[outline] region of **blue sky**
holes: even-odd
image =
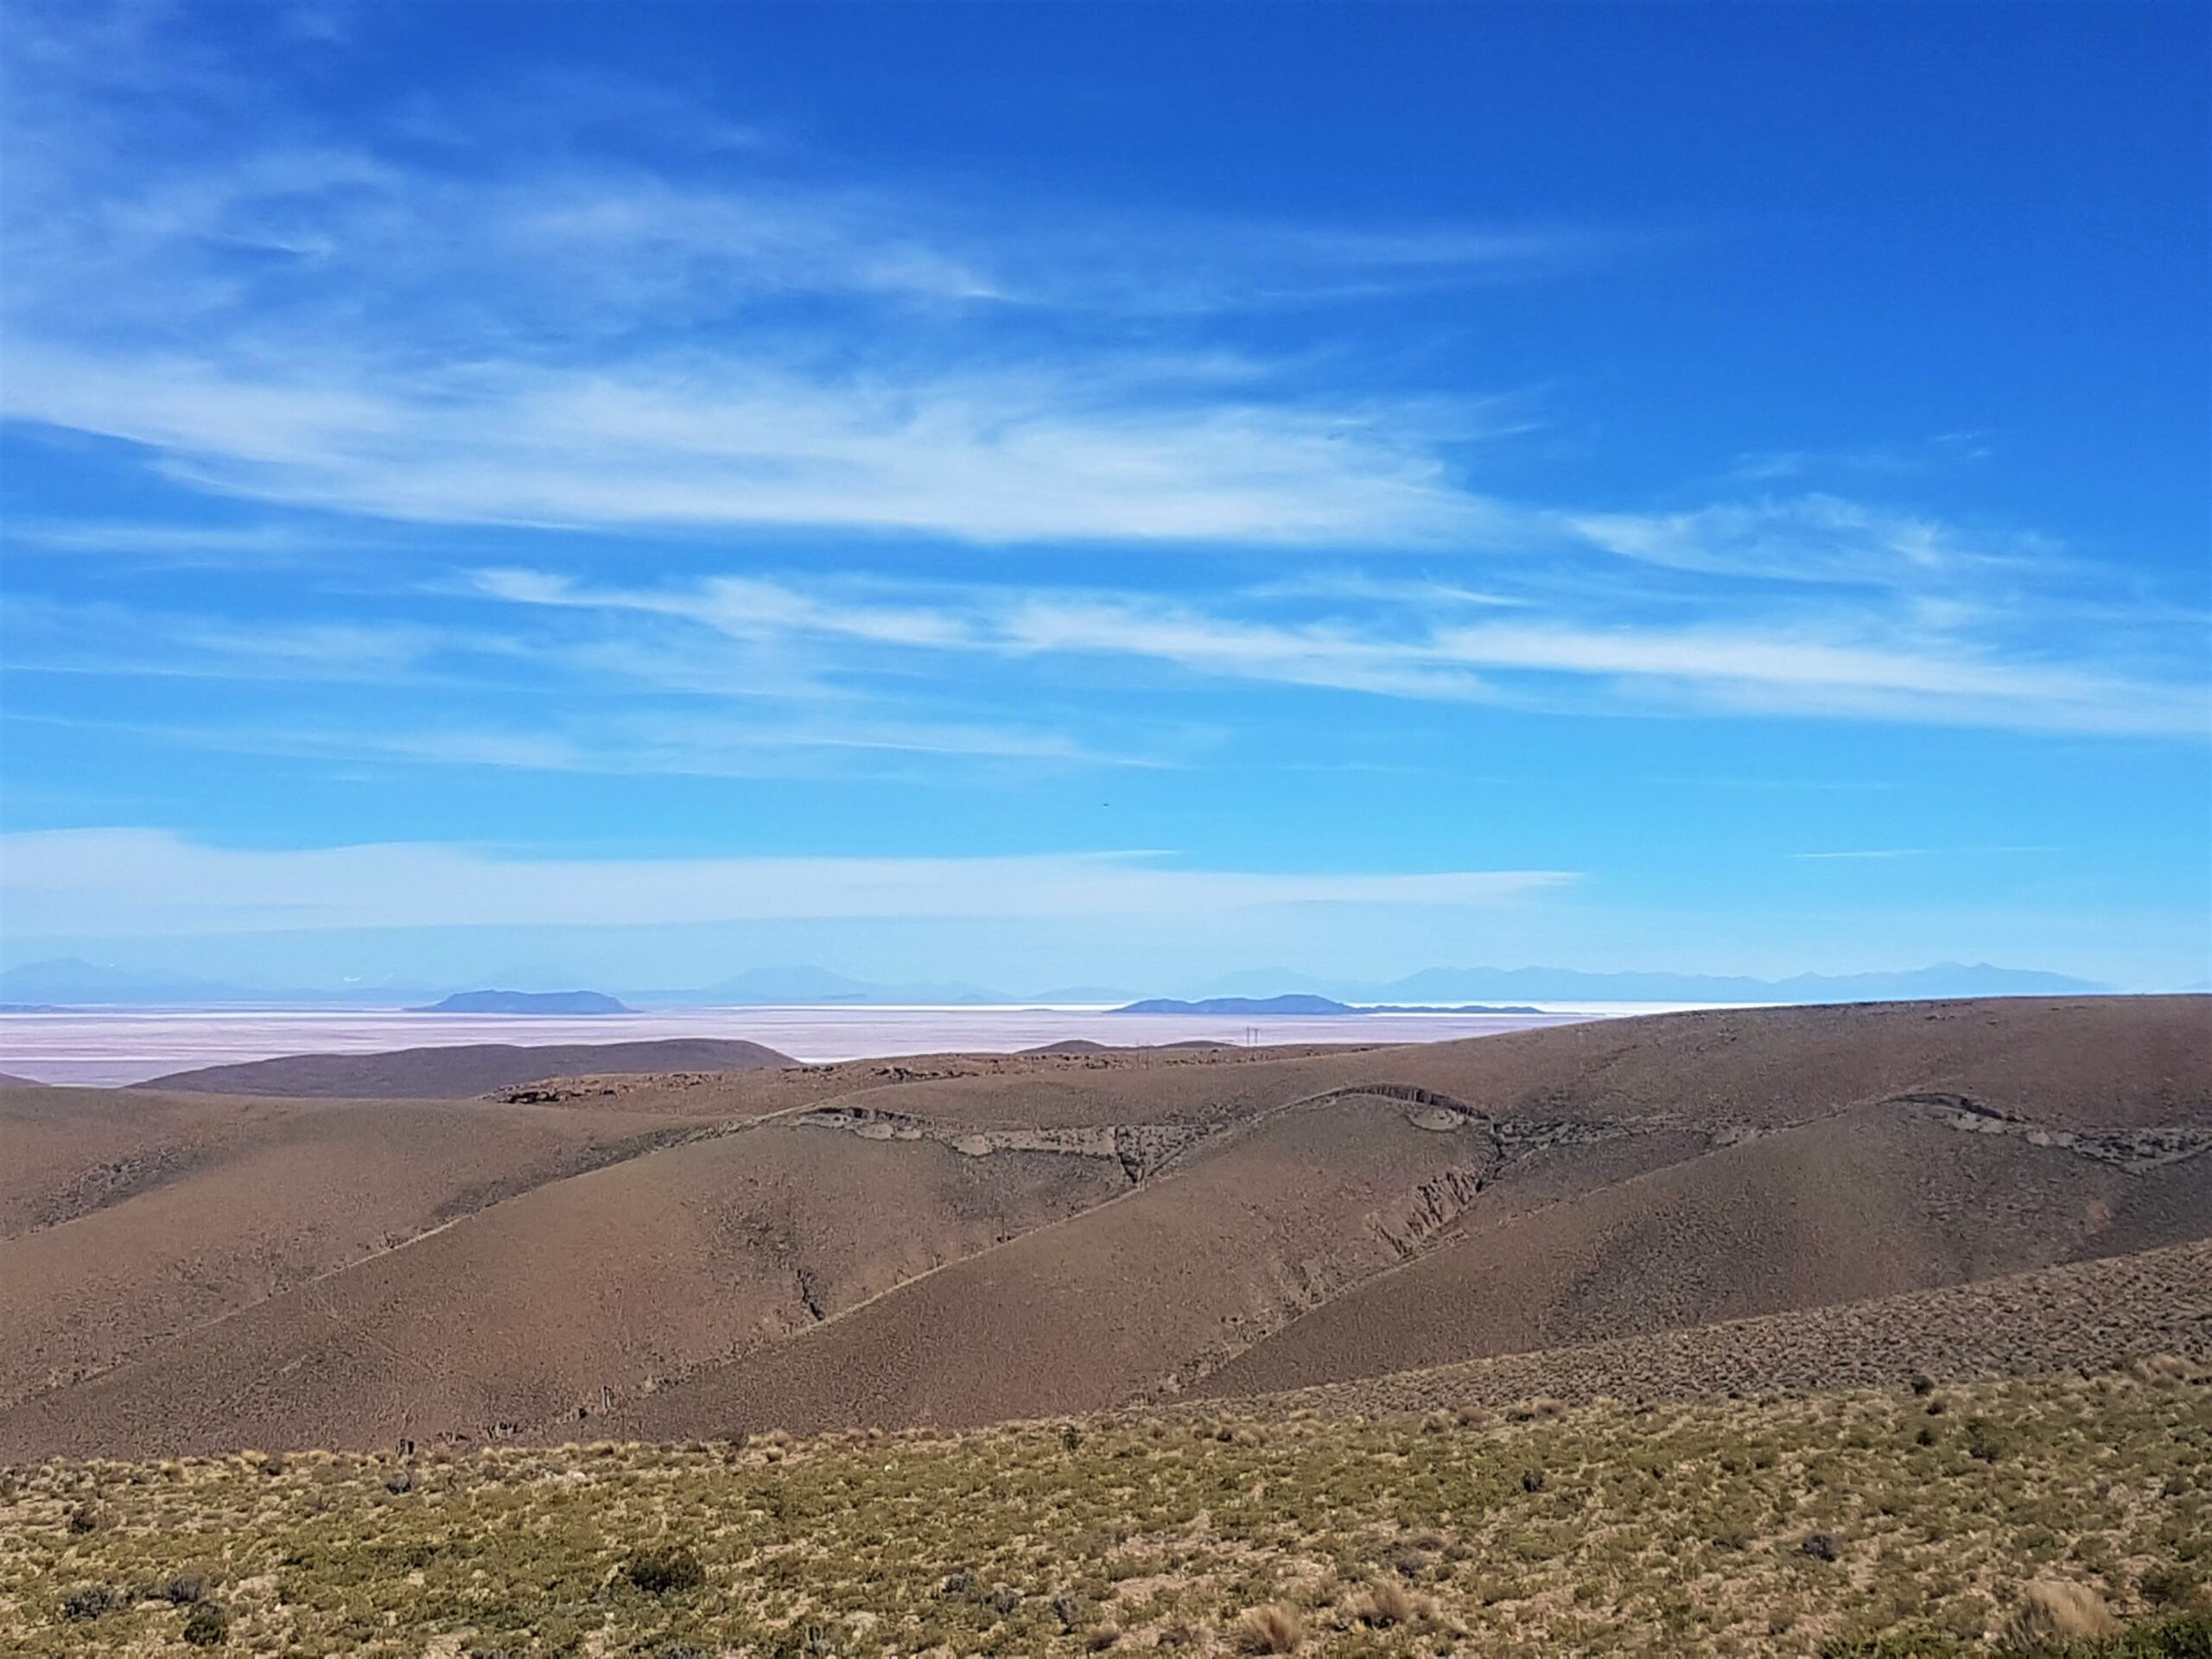
[[[2149,988],[2212,978],[2206,88],[2204,6],[583,5],[17,4],[6,120],[4,952],[303,976],[543,971],[672,985],[802,959],[867,976],[1151,982],[1269,964],[1353,976],[1476,962],[1787,974],[1987,958]]]

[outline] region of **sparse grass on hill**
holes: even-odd
[[[48,1465],[0,1476],[0,1649],[32,1656],[92,1652],[433,1656],[1077,1654],[1172,1647],[1188,1653],[1942,1656],[2097,1631],[2107,1613],[2130,1626],[2118,1645],[2062,1650],[2139,1656],[2212,1654],[2212,1627],[2198,1611],[2212,1567],[2212,1389],[2190,1372],[2130,1371],[1797,1397],[1326,1421],[1308,1415],[1041,1424],[950,1436],[855,1433],[802,1442],[503,1448],[418,1462],[398,1481],[393,1459],[327,1454]]]

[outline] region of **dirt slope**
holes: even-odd
[[[531,1081],[580,1074],[741,1071],[791,1066],[790,1057],[745,1040],[682,1039],[624,1043],[530,1046],[491,1044],[418,1047],[371,1054],[308,1054],[184,1071],[136,1085],[143,1089],[245,1096],[359,1099],[424,1099],[467,1097]]]
[[[11,1092],[0,1108],[0,1402],[95,1371],[155,1343],[546,1182],[627,1159],[696,1129],[687,1119],[476,1103],[346,1103],[252,1101],[75,1089]]]
[[[1140,1396],[1173,1394],[1211,1363],[1433,1243],[1510,1168],[1506,1150],[1484,1121],[1400,1099],[1356,1092],[1294,1104],[1211,1139],[1176,1166],[1115,1202],[944,1269],[798,1338],[693,1376],[617,1413],[621,1429],[650,1436],[703,1432],[707,1424],[810,1429],[842,1422],[970,1424],[1048,1412],[1093,1410]],[[1653,1141],[1655,1157],[1690,1156],[1691,1146],[1670,1136]]]
[[[259,1303],[101,1379],[0,1416],[0,1462],[43,1446],[219,1448],[244,1439],[257,1446],[387,1446],[401,1439],[493,1439],[526,1424],[564,1435],[613,1392],[633,1395],[670,1372],[771,1341],[933,1267],[1127,1190],[1128,1179],[1109,1146],[1086,1153],[1009,1148],[970,1154],[944,1141],[887,1140],[785,1121],[697,1141],[536,1190],[349,1270]]]
[[[2070,1147],[1955,1128],[1942,1113],[1910,1105],[1863,1107],[1752,1140],[1497,1225],[1473,1227],[1461,1241],[1335,1300],[1236,1357],[1201,1384],[1209,1395],[1249,1394],[1899,1293],[2197,1237],[2212,1231],[2212,1155],[2133,1167]]]
[[[2212,1158],[2137,1173],[2069,1148],[1948,1128],[1908,1107],[1865,1108],[1701,1154],[1672,1135],[1545,1146],[1531,1160],[1541,1207],[1519,1190],[1520,1161],[1463,1150],[1425,1179],[1376,1160],[1392,1139],[1421,1135],[1404,1104],[1359,1096],[1276,1116],[1120,1203],[949,1268],[829,1326],[643,1400],[622,1421],[648,1436],[714,1433],[735,1427],[980,1422],[1172,1397],[1186,1384],[1211,1394],[1240,1394],[1893,1293],[2018,1270],[2089,1251],[2116,1217],[2146,1214],[2159,1241],[2212,1230]],[[1418,1250],[1454,1229],[1470,1236],[1422,1256]],[[1624,1149],[1654,1166],[1621,1179]],[[1471,1122],[1457,1136],[1491,1134]]]

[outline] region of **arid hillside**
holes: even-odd
[[[341,1101],[17,1089],[0,1095],[0,1459],[319,1446],[356,1448],[982,1423],[1311,1389],[1827,1309],[1893,1306],[1897,1298],[2191,1244],[2212,1236],[2212,999],[2005,1000],[1677,1014],[1421,1046],[1294,1050],[1122,1050],[633,1073],[601,1050],[582,1051],[571,1079],[505,1077],[482,1099]],[[2195,1349],[2169,1305],[2136,1298],[2097,1340],[2098,1352]],[[2038,1347],[1964,1344],[1997,1371],[2031,1368]]]

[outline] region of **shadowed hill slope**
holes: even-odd
[[[144,1089],[244,1096],[358,1099],[430,1099],[466,1097],[527,1082],[582,1074],[751,1070],[792,1065],[791,1058],[761,1045],[738,1039],[678,1039],[621,1043],[536,1046],[487,1044],[419,1047],[368,1054],[308,1054],[174,1072],[136,1086]]]

